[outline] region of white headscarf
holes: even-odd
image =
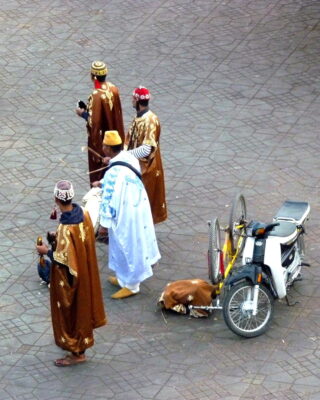
[[[67,201],[72,199],[74,196],[74,191],[73,186],[71,182],[66,180],[62,180],[58,182],[57,182],[54,189],[54,196],[58,199],[63,201]]]

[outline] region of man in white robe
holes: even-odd
[[[117,131],[106,131],[103,143],[103,150],[106,156],[110,157],[109,166],[102,181],[102,201],[100,207],[100,234],[104,234],[108,228],[109,236],[109,269],[113,270],[116,276],[108,277],[109,282],[122,288],[110,297],[117,299],[124,298],[140,293],[140,283],[153,275],[152,267],[160,258],[148,196],[142,182],[139,161],[129,152],[121,150],[122,141]],[[122,165],[116,165],[119,161]]]

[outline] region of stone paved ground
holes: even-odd
[[[0,400],[58,399],[175,400],[255,399],[272,400],[320,399],[319,273],[318,268],[319,229],[320,41],[319,29],[320,3],[316,0],[94,0],[90,1],[50,0],[2,0],[0,4],[1,70],[0,199],[1,203],[0,260]],[[126,126],[132,117],[130,94],[135,85],[144,84],[152,90],[152,107],[162,121],[162,150],[165,164],[169,219],[156,228],[163,259],[153,278],[144,283],[140,296],[122,301],[111,301],[112,288],[107,282],[107,253],[105,245],[97,244],[105,299],[110,324],[96,332],[96,346],[88,352],[89,363],[69,369],[57,369],[51,361],[62,353],[53,343],[47,289],[39,285],[35,268],[36,256],[33,250],[36,237],[54,226],[48,217],[52,204],[52,187],[57,179],[66,177],[74,181],[79,201],[88,188],[86,156],[80,151],[86,140],[84,123],[73,112],[77,99],[86,99],[91,88],[88,72],[92,59],[103,59],[109,63],[109,79],[120,87]],[[219,312],[204,321],[157,311],[156,300],[165,284],[171,280],[194,277],[206,278],[207,220],[215,215],[226,223],[230,202],[238,189],[246,195],[250,217],[269,221],[285,198],[309,201],[312,207],[307,239],[307,252],[313,268],[306,271],[303,281],[295,286],[291,296],[300,303],[293,309],[277,302],[273,323],[268,333],[256,339],[244,340],[230,333]]]

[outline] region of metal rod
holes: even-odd
[[[224,308],[221,306],[197,306],[189,305],[188,308],[191,309],[200,309],[209,311],[212,310],[221,310]]]
[[[83,152],[86,149],[93,154],[102,159],[105,157],[102,156],[93,149],[91,147],[87,146],[83,146],[82,149]]]
[[[109,167],[107,166],[91,171],[88,171],[87,174],[91,174],[97,172],[98,172],[107,168]]]
[[[87,179],[75,171],[74,168],[61,158],[60,157],[59,161],[66,165],[70,170],[83,180],[86,181],[87,185],[88,183]]]

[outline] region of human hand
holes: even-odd
[[[108,165],[111,158],[112,157],[104,157],[102,160],[103,163],[107,165]]]
[[[47,245],[45,244],[41,244],[43,245],[36,245],[36,248],[39,255],[46,255],[48,253],[48,249],[49,250]]]
[[[99,181],[93,181],[95,182],[91,183],[91,186],[94,187],[101,187],[101,182]]]
[[[49,232],[51,231],[47,232],[47,240],[50,245],[53,245],[56,241],[56,232],[53,231]]]
[[[85,109],[81,108],[76,108],[75,112],[76,112],[77,115],[81,117],[83,113],[84,111],[85,113]]]
[[[98,234],[102,236],[106,235],[108,231],[108,229],[100,225],[99,227]]]

